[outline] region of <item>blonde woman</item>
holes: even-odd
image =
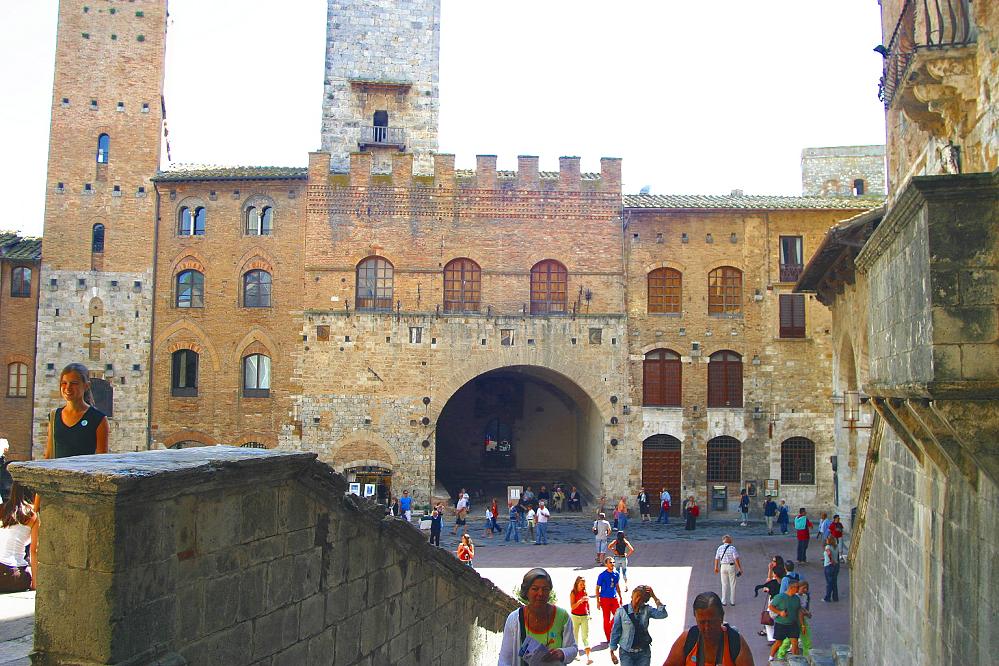
[[[593,660],[589,657],[591,650],[588,635],[590,614],[588,596],[583,576],[577,576],[570,594],[570,615],[577,646],[583,646],[587,659],[586,664],[592,664]]]

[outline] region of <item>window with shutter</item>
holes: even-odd
[[[681,388],[682,368],[680,358],[676,352],[666,349],[659,349],[647,353],[643,365],[643,405],[650,406],[658,406],[677,407],[681,406]]]
[[[723,350],[714,353],[710,357],[708,367],[708,407],[743,407],[743,400],[742,361],[740,355],[731,351]]]
[[[805,338],[805,297],[801,294],[780,294],[779,299],[779,314],[780,338]]]

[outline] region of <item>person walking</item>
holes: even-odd
[[[455,523],[451,534],[456,534],[459,529],[464,530],[466,523],[466,518],[469,507],[469,495],[466,493],[461,493],[455,509]]]
[[[779,504],[778,511],[777,523],[780,528],[782,534],[787,534],[789,525],[789,511],[786,505],[785,500],[781,499]]]
[[[627,540],[623,531],[618,531],[615,539],[608,546],[608,550],[615,558],[616,566],[616,570],[621,576],[624,582],[624,591],[628,592],[627,579],[628,558],[636,551],[631,543]]]
[[[462,563],[471,568],[473,566],[472,562],[475,554],[474,545],[469,534],[465,532],[462,536],[456,551],[456,556]]]
[[[767,527],[768,535],[773,535],[774,533],[773,528],[778,509],[778,506],[772,497],[767,497],[764,506],[764,515]]]
[[[723,622],[725,611],[717,594],[713,592],[703,592],[696,596],[692,605],[695,624],[679,636],[674,643],[663,666],[702,666],[708,664],[719,666],[754,666],[754,661],[748,644],[736,629]]]
[[[486,505],[484,516],[485,518],[485,525],[484,538],[492,538],[494,534],[493,529],[494,514],[490,505]]]
[[[520,542],[519,529],[519,512],[517,508],[517,504],[512,500],[508,500],[509,512],[509,517],[504,540],[505,542],[509,542],[512,536],[513,540],[518,543]]]
[[[807,562],[807,550],[811,536],[810,531],[814,524],[807,517],[806,509],[803,507],[799,509],[799,513],[794,522],[797,540],[797,561],[799,564]]]
[[[774,633],[775,641],[771,649],[770,661],[773,661],[784,640],[790,638],[792,654],[800,654],[798,643],[803,612],[801,603],[797,596],[799,583],[794,581],[785,592],[780,592],[771,602],[768,608],[774,615],[775,626]]]
[[[528,511],[526,515],[526,522],[529,535],[529,540],[534,541],[536,540],[535,523],[536,525],[536,511],[529,505]]]
[[[714,573],[719,574],[721,583],[721,595],[722,605],[735,605],[735,594],[737,578],[741,576],[743,571],[739,554],[730,535],[725,535],[722,540],[722,544],[717,548],[714,563]]]
[[[604,513],[600,513],[593,524],[592,531],[595,536],[596,546],[596,562],[600,563],[604,561],[604,555],[607,550],[607,544],[609,536],[611,532],[611,527]]]
[[[616,530],[626,530],[629,518],[629,512],[626,497],[622,496],[617,503],[614,514]]]
[[[604,632],[608,642],[610,641],[614,615],[623,600],[619,584],[620,576],[615,570],[615,562],[613,557],[606,557],[604,561],[605,570],[601,572],[597,579],[596,588],[597,607],[602,611]]]
[[[671,505],[672,498],[666,487],[663,487],[660,496],[660,511],[657,519],[657,523],[668,524],[669,522],[669,512]]]
[[[491,524],[492,531],[495,533],[502,533],[502,529],[498,524],[498,515],[499,517],[498,498],[493,497],[491,504],[491,511],[492,515]]]
[[[573,626],[573,631],[577,646],[582,646],[587,659],[586,664],[593,664],[589,639],[589,627],[590,611],[585,579],[581,576],[577,576],[570,594],[570,615]]]
[[[824,602],[839,602],[838,581],[838,577],[840,570],[840,566],[838,552],[838,546],[836,538],[830,535],[826,540],[823,550],[823,558],[824,572],[826,583],[826,590],[823,599]]]
[[[739,507],[741,515],[741,526],[747,526],[749,516],[750,500],[747,489],[743,488],[741,492]]]
[[[430,523],[430,530],[429,543],[440,548],[440,537],[442,529],[444,509],[443,504],[438,503],[431,514]]]
[[[408,490],[404,490],[402,496],[399,500],[399,508],[402,516],[407,522],[411,522],[412,518],[412,497],[410,497]]]
[[[540,660],[545,663],[562,664],[571,663],[576,659],[578,651],[569,612],[552,604],[551,597],[553,583],[550,575],[544,569],[535,568],[526,573],[520,586],[518,596],[524,605],[510,613],[505,622],[497,666],[521,666],[524,662],[519,651],[528,637],[548,651]],[[531,663],[537,663],[536,657],[531,659]]]
[[[535,519],[537,523],[537,538],[535,542],[536,545],[547,545],[547,532],[550,516],[550,512],[546,505],[546,500],[539,500],[539,504]]]
[[[650,619],[664,619],[668,616],[665,607],[649,585],[638,585],[633,591],[630,603],[618,608],[615,613],[608,648],[612,663],[624,666],[650,666],[652,638],[648,627]],[[655,607],[648,605],[650,599],[655,601]],[[620,661],[616,653],[620,650]]]
[[[636,498],[639,506],[640,514],[640,520],[643,522],[651,522],[650,509],[650,504],[649,499],[644,487],[642,487]]]
[[[686,502],[685,513],[685,530],[692,531],[696,529],[696,521],[700,511],[699,507],[694,496],[692,494]]]

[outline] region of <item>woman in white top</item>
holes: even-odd
[[[29,564],[25,558],[25,549],[31,542],[32,529],[38,519],[33,507],[20,485],[15,482],[11,488],[11,494],[7,501],[0,505],[0,593],[24,591],[33,587],[31,574],[28,570]],[[35,550],[33,542],[31,548],[32,562],[35,557]]]

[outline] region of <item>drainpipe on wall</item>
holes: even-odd
[[[147,408],[146,443],[147,451],[151,449],[152,432],[151,434],[154,378],[155,326],[155,311],[157,279],[158,236],[160,225],[160,196],[158,188],[155,184],[151,183],[152,189],[156,197],[154,207],[154,233],[153,240],[151,288],[150,339],[150,345],[147,364]]]

